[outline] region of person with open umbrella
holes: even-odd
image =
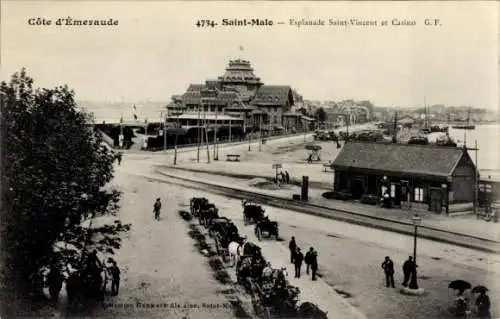
[[[484,286],[479,285],[481,286],[477,286],[472,289],[472,293],[478,293],[480,294],[476,300],[476,305],[478,310],[478,314],[479,318],[490,319],[491,315],[490,311],[491,303],[489,297],[486,293],[489,290]]]
[[[463,295],[463,294],[467,289],[471,289],[471,284],[463,280],[455,280],[450,283],[448,287],[454,290],[458,290],[456,301],[455,316],[460,317],[465,316],[469,311],[467,301]]]

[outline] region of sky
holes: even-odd
[[[38,86],[45,87],[67,84],[74,89],[79,100],[112,101],[169,101],[173,94],[182,94],[190,83],[200,83],[223,74],[229,59],[242,58],[250,60],[257,76],[268,85],[290,85],[306,99],[315,100],[367,99],[379,106],[414,106],[426,104],[467,105],[495,110],[499,108],[499,5],[498,1],[443,2],[301,2],[245,2],[103,1],[99,2],[71,1],[2,1],[0,79],[7,80],[11,74],[25,67]],[[119,21],[117,26],[55,26],[56,19],[69,17],[76,19],[114,19]],[[274,20],[274,26],[229,27],[220,25],[223,18],[230,19],[257,18]],[[378,26],[328,26],[329,19],[336,20],[355,19],[377,21]],[[294,26],[289,23],[289,19],[324,20],[327,26]],[[52,25],[36,26],[29,25],[29,19],[38,17],[53,21]],[[210,19],[219,24],[215,27],[198,28],[195,24],[199,19]],[[392,26],[392,19],[415,21],[415,26]],[[426,19],[440,19],[440,26],[424,26]],[[383,20],[388,20],[389,26],[379,26]]]

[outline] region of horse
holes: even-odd
[[[246,238],[240,238],[240,240],[235,240],[230,242],[228,246],[229,256],[230,261],[232,261],[232,263],[231,267],[234,267],[235,265],[239,260],[244,250],[243,247],[246,243]]]
[[[278,175],[277,173],[276,180],[276,181],[278,185],[282,185],[284,180],[284,175],[281,171]]]

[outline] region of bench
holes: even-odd
[[[240,161],[240,155],[233,154],[229,154],[227,155],[226,156],[226,160],[229,161]]]

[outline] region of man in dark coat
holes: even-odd
[[[118,164],[121,165],[122,157],[122,153],[119,152],[116,156],[117,158]]]
[[[155,203],[154,204],[153,210],[154,214],[154,218],[155,220],[159,220],[160,213],[161,207],[161,202],[160,198],[157,198]]]
[[[293,235],[289,243],[290,257],[291,263],[294,264],[294,259],[297,248],[297,245],[295,241],[295,237]]]
[[[294,260],[295,270],[295,278],[300,278],[300,274],[302,263],[304,259],[304,256],[301,251],[300,248],[297,247],[297,248]]]
[[[58,301],[59,294],[62,287],[63,280],[64,280],[62,275],[59,269],[55,266],[51,266],[50,272],[47,276],[47,281],[48,283],[50,296],[53,301],[56,302]]]
[[[120,270],[117,266],[116,260],[115,262],[113,259],[112,264],[112,265],[110,268],[111,275],[112,277],[111,290],[111,294],[117,296],[119,291],[120,277]]]
[[[402,268],[403,268],[404,280],[402,285],[405,287],[407,287],[411,275],[413,271],[414,265],[415,267],[412,256],[409,256],[408,260],[405,261]]]
[[[489,297],[487,296],[485,291],[482,291],[476,300],[476,304],[479,318],[485,318],[490,319],[491,317],[490,309],[491,303]]]
[[[313,281],[317,280],[316,275],[316,273],[318,268],[317,255],[318,255],[316,251],[311,246],[312,251],[310,261],[311,268],[312,274],[312,279]]]
[[[392,288],[395,288],[394,279],[394,265],[392,260],[387,256],[386,256],[384,261],[381,265],[384,270],[385,275],[386,279],[386,287],[392,286]]]
[[[311,260],[313,252],[314,252],[313,247],[310,247],[310,249],[306,254],[304,260],[306,264],[306,274],[309,274],[309,269],[311,264]]]

